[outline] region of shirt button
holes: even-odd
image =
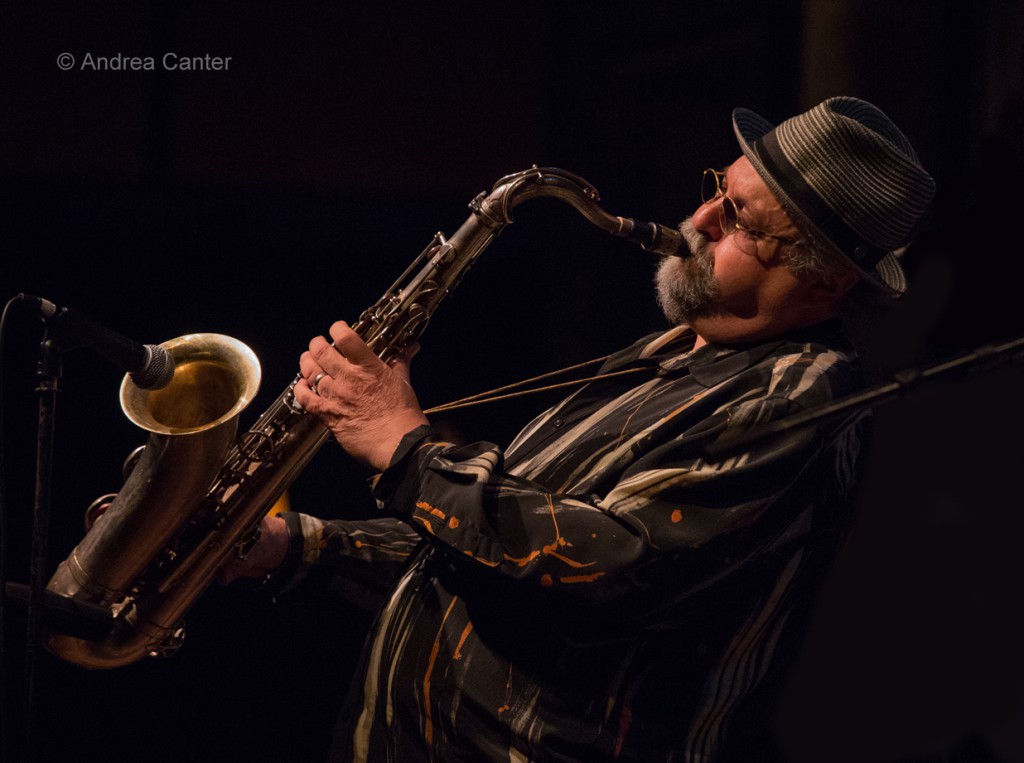
[[[556,418],[553,422],[553,426],[556,430],[557,429],[562,427],[564,423],[563,419],[559,418]]]

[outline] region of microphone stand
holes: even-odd
[[[28,586],[4,581],[0,595],[7,601],[27,602],[27,621],[24,675],[25,692],[22,747],[24,761],[31,761],[34,754],[34,727],[36,700],[36,671],[43,627],[55,632],[65,633],[89,640],[102,640],[113,629],[113,615],[107,608],[51,592],[46,589],[51,495],[51,479],[53,468],[56,400],[62,374],[62,353],[79,345],[73,334],[65,335],[63,344],[57,337],[68,333],[47,317],[45,321],[47,328],[41,343],[36,373],[39,401],[32,532],[30,558],[30,578]],[[4,735],[3,753],[7,753],[8,735]]]
[[[720,436],[717,441],[706,445],[705,452],[710,456],[716,458],[731,454],[762,440],[813,424],[834,419],[870,408],[904,395],[926,383],[957,374],[975,374],[1024,359],[1024,336],[995,344],[986,344],[951,359],[921,368],[904,370],[894,374],[892,382],[884,383],[826,405],[777,420],[744,432]],[[713,441],[720,431],[709,431],[705,439]]]
[[[25,700],[24,739],[25,759],[31,761],[35,699],[35,675],[45,592],[51,496],[51,482],[54,442],[56,397],[62,372],[61,350],[53,340],[45,335],[40,347],[40,357],[37,368],[37,391],[39,395],[35,489],[31,546],[29,596],[27,615],[25,675],[26,696]]]

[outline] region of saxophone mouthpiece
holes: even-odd
[[[644,250],[661,257],[669,256],[684,257],[690,256],[690,251],[682,234],[677,230],[657,223],[640,221],[628,218],[618,218],[619,230],[614,233],[638,245]]]

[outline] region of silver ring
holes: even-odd
[[[313,393],[319,395],[317,386],[324,377],[325,373],[321,372],[317,374],[317,375],[310,384],[310,388]]]

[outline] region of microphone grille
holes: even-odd
[[[165,348],[158,345],[144,345],[148,351],[149,359],[142,369],[129,375],[137,387],[144,389],[159,389],[165,387],[170,383],[174,376],[175,364],[169,351]]]

